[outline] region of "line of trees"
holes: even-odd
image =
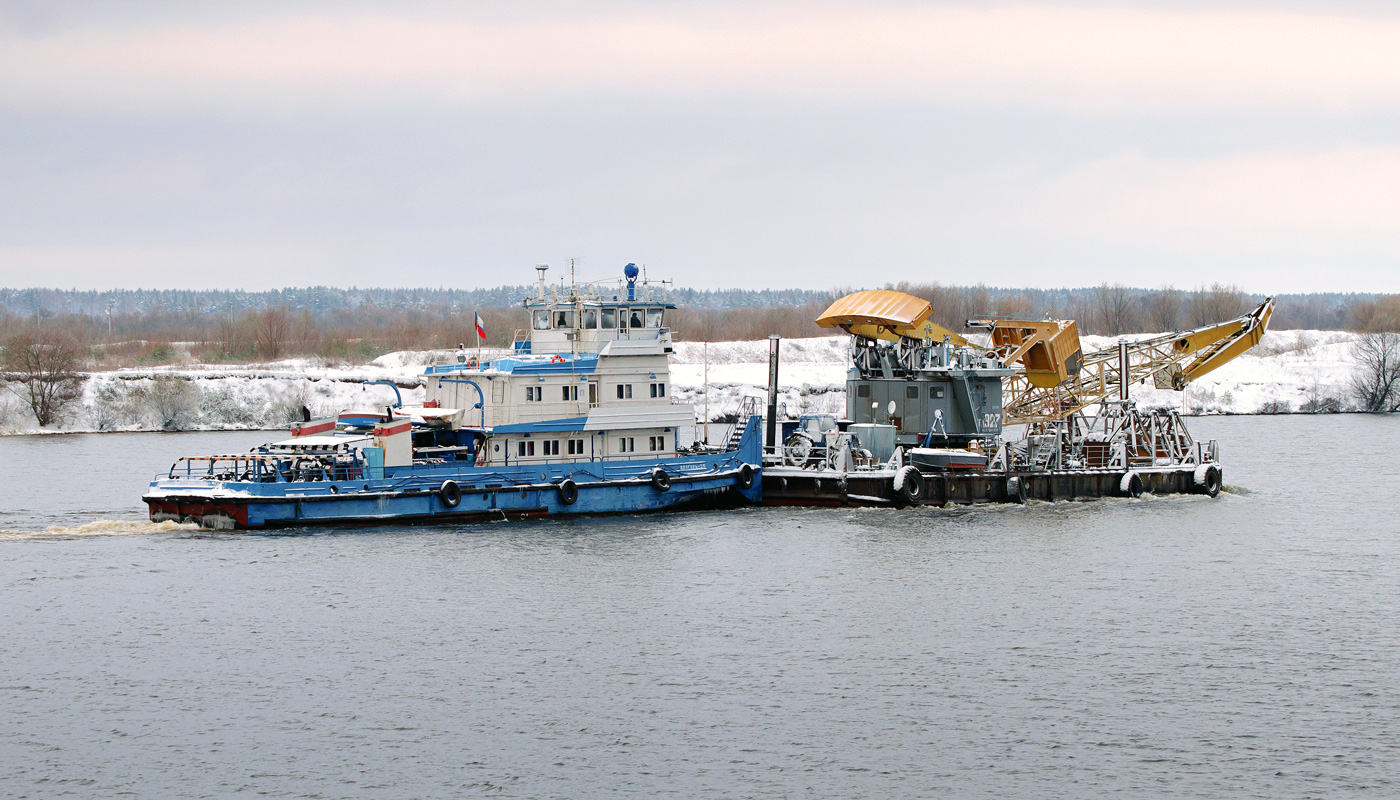
[[[85,369],[167,364],[186,360],[204,363],[254,363],[294,357],[313,357],[336,363],[361,363],[395,350],[452,348],[461,343],[475,345],[474,312],[482,315],[488,334],[485,346],[504,347],[529,323],[520,305],[464,307],[457,303],[433,304],[434,290],[421,290],[415,302],[397,308],[376,304],[367,296],[358,296],[359,304],[310,307],[279,305],[230,312],[198,302],[202,293],[182,293],[186,307],[108,313],[0,313],[0,342],[45,330],[50,346],[77,350],[77,362]],[[1111,283],[1083,289],[1001,289],[992,287],[902,283],[888,286],[930,300],[935,320],[957,331],[968,318],[984,315],[1026,315],[1076,319],[1083,333],[1109,335],[1177,330],[1223,321],[1253,308],[1261,299],[1232,286],[1216,285],[1189,290],[1166,287],[1148,291]],[[774,334],[789,338],[831,334],[813,321],[829,303],[849,289],[820,292],[793,290],[786,295],[711,292],[707,297],[724,301],[723,306],[689,305],[679,299],[668,323],[679,338],[692,341],[755,340]],[[1271,329],[1341,329],[1365,332],[1400,332],[1400,295],[1291,295],[1278,298]],[[791,301],[777,306],[727,307],[731,302],[771,300],[779,295]],[[319,296],[346,298],[326,291]]]
[[[0,314],[0,384],[24,403],[42,428],[59,422],[82,395],[86,371],[134,363],[163,364],[184,358],[210,363],[269,361],[296,356],[314,356],[339,362],[361,362],[393,350],[449,348],[476,342],[472,315],[455,310],[386,309],[368,305],[356,309],[340,308],[319,314],[276,306],[229,316],[221,314],[131,314],[112,321],[78,313],[34,320]],[[1248,310],[1257,301],[1234,287],[1217,285],[1188,292],[1167,288],[1148,293],[1112,284],[1073,294],[1034,290],[1012,292],[976,287],[901,284],[892,287],[930,300],[935,318],[956,329],[959,321],[978,315],[1044,315],[1079,319],[1085,332],[1112,335],[1194,327],[1228,319]],[[1359,297],[1346,306],[1348,326],[1363,333],[1352,350],[1357,365],[1349,388],[1359,407],[1368,411],[1400,411],[1400,295]],[[774,333],[790,338],[829,334],[812,322],[829,302],[845,292],[835,291],[797,305],[746,309],[678,308],[668,322],[684,338],[694,340],[756,340]],[[196,393],[186,380],[155,381],[137,401],[167,429],[180,428],[194,405]],[[485,346],[503,347],[528,324],[521,307],[480,309],[490,337]]]

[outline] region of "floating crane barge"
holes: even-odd
[[[821,326],[841,329],[852,337],[852,364],[847,377],[845,419],[813,414],[779,425],[776,398],[780,340],[771,338],[766,447],[762,475],[763,503],[777,505],[908,505],[1050,500],[1180,493],[1219,494],[1223,473],[1216,441],[1196,441],[1175,409],[1139,409],[1131,396],[1131,386],[1151,380],[1157,388],[1179,390],[1259,343],[1274,307],[1270,297],[1250,313],[1216,325],[1130,342],[1087,354],[1082,350],[1076,324],[1067,320],[991,317],[968,320],[968,329],[986,334],[981,345],[932,322],[930,303],[899,291],[860,291],[837,300],[816,321]]]

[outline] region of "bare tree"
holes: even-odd
[[[56,328],[35,325],[22,330],[10,337],[5,344],[4,355],[5,379],[19,385],[12,388],[29,406],[41,428],[60,420],[73,402],[81,395],[83,379],[76,371],[79,362],[77,345],[72,338]]]
[[[254,330],[254,340],[259,358],[273,360],[279,358],[292,335],[293,323],[291,315],[284,307],[268,308],[258,313]]]
[[[1238,286],[1215,283],[1209,289],[1199,288],[1191,294],[1189,306],[1189,316],[1191,324],[1200,327],[1228,320],[1238,316],[1249,310],[1249,298]]]
[[[189,379],[174,376],[162,375],[154,378],[150,386],[144,389],[144,404],[147,412],[162,430],[171,431],[185,430],[193,424],[199,411],[201,395],[199,391]]]
[[[1177,331],[1180,324],[1182,301],[1182,293],[1173,287],[1166,286],[1151,294],[1147,304],[1147,323],[1157,331],[1166,332]]]
[[[1121,284],[1112,284],[1104,283],[1096,289],[1094,297],[1094,308],[1101,332],[1109,336],[1117,336],[1129,331],[1132,321],[1134,299],[1129,289]]]
[[[1351,349],[1356,363],[1351,379],[1351,391],[1363,410],[1371,412],[1387,412],[1400,411],[1400,334],[1381,332],[1361,334]]]

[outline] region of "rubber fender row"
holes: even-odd
[[[460,487],[456,482],[449,479],[443,482],[437,493],[444,506],[448,508],[455,508],[460,504],[462,495]],[[577,484],[571,479],[566,478],[555,486],[561,504],[567,506],[572,505],[578,500],[579,492]],[[751,465],[743,463],[736,478],[736,486],[742,490],[748,490],[755,484],[755,471]],[[650,482],[659,492],[666,492],[671,488],[672,482],[668,473],[663,469],[658,468],[651,473]]]

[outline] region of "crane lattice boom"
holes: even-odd
[[[1004,412],[1007,424],[1045,422],[1063,419],[1081,409],[1099,403],[1120,390],[1121,353],[1118,346],[1082,355],[1076,372],[1073,357],[1057,361],[1068,377],[1050,388],[1042,385],[1046,366],[1029,362],[1023,357],[1034,349],[1035,342],[1026,342],[1024,336],[1009,337],[1000,332],[1012,330],[1024,333],[1045,322],[998,319],[969,322],[970,326],[990,328],[994,344],[1011,339],[1004,347],[1007,363],[1022,361],[1023,368],[1004,381]],[[1249,314],[1221,323],[1126,344],[1128,385],[1151,379],[1157,388],[1180,390],[1256,345],[1265,333],[1275,300],[1271,296]]]

